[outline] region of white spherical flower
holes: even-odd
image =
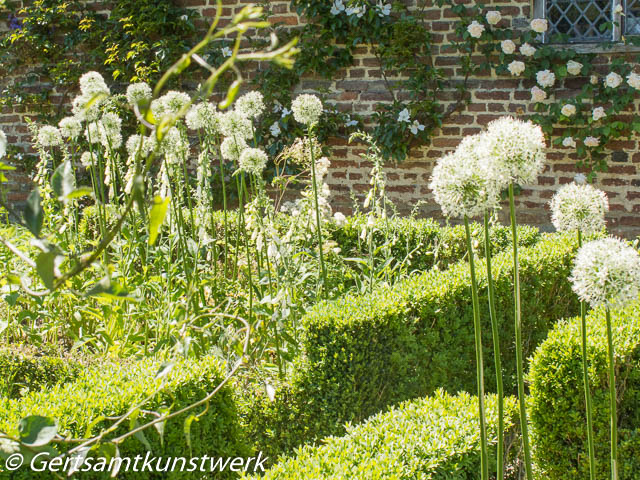
[[[543,33],[547,31],[548,29],[548,23],[546,19],[533,19],[530,25],[532,30],[537,33]]]
[[[606,76],[605,81],[606,86],[610,88],[616,88],[622,83],[623,79],[620,75],[614,72],[611,72]]]
[[[99,101],[90,96],[84,95],[78,95],[72,102],[72,112],[78,120],[90,122],[96,121],[99,117],[101,112],[100,108],[104,100]]]
[[[152,97],[152,89],[148,84],[143,82],[138,83],[134,83],[128,86],[126,93],[126,97],[129,104],[131,107],[138,105],[142,102],[150,101]]]
[[[242,153],[248,146],[245,140],[241,138],[228,137],[223,141],[221,145],[221,149],[222,157],[227,160],[234,161],[238,161]]]
[[[318,121],[323,111],[322,103],[319,98],[314,95],[303,94],[297,97],[292,104],[292,109],[295,120],[305,125],[310,126]]]
[[[4,157],[6,155],[7,145],[7,138],[5,133],[1,130],[0,131],[0,158]]]
[[[253,91],[244,95],[237,100],[235,106],[236,110],[248,118],[258,118],[265,111],[264,99],[263,95],[258,91]]]
[[[472,38],[480,38],[485,30],[485,29],[484,25],[483,25],[475,20],[467,27],[467,30]]]
[[[166,116],[175,115],[183,109],[192,100],[187,93],[176,91],[170,91],[161,97],[151,102],[151,110],[156,120],[159,121]]]
[[[134,157],[138,155],[138,151],[142,156],[147,156],[154,150],[156,143],[155,136],[144,137],[137,134],[133,134],[127,139],[126,146],[127,151],[130,157]]]
[[[637,90],[640,90],[640,75],[633,72],[631,72],[627,77],[627,83],[633,88]]]
[[[66,117],[61,120],[58,125],[60,132],[62,136],[69,139],[74,140],[80,136],[82,132],[82,126],[80,121],[75,117]]]
[[[491,140],[490,158],[494,164],[493,173],[502,184],[502,189],[510,183],[517,183],[523,185],[534,183],[543,169],[546,158],[545,152],[546,144],[541,127],[529,121],[524,122],[510,117],[503,117],[488,124],[487,134]]]
[[[536,77],[537,82],[544,88],[553,86],[555,82],[555,74],[549,70],[545,70],[537,72]]]
[[[532,56],[536,53],[537,49],[529,44],[530,43],[524,43],[520,48],[520,50],[521,54],[527,57],[531,57]]]
[[[98,164],[97,159],[98,161],[96,154],[88,151],[82,154],[80,160],[81,164],[86,168],[89,168],[93,166]]]
[[[557,231],[580,231],[587,235],[602,231],[606,225],[605,216],[609,209],[608,199],[604,192],[588,184],[579,185],[575,183],[562,186],[551,200],[550,205],[552,213],[552,222]]]
[[[498,11],[488,11],[485,18],[490,25],[495,25],[500,22],[502,18],[501,13]]]
[[[43,126],[38,130],[37,141],[38,144],[43,147],[52,147],[61,145],[63,142],[62,136],[59,129],[53,126]]]
[[[534,86],[531,91],[532,97],[532,101],[536,102],[540,102],[544,101],[547,97],[547,93],[543,90],[538,87],[539,86]]]
[[[475,217],[497,207],[499,203],[500,193],[499,183],[494,181],[495,177],[492,170],[492,163],[488,161],[488,151],[485,145],[489,139],[484,135],[478,135],[466,137],[456,151],[441,158],[434,169],[429,188],[433,191],[436,202],[440,205],[445,215],[449,217]]]
[[[584,145],[588,147],[597,147],[600,145],[600,141],[598,138],[591,136],[587,136],[584,140]]]
[[[592,113],[592,117],[594,121],[597,121],[607,116],[607,115],[603,107],[598,107],[594,109]]]
[[[256,148],[245,148],[241,153],[238,161],[239,169],[246,173],[261,176],[266,166],[268,160],[268,156],[263,150]]]
[[[220,123],[220,119],[215,105],[209,102],[203,102],[192,106],[186,115],[185,120],[186,124],[189,129],[196,130],[205,129],[210,134],[219,132]]]
[[[524,62],[520,61],[516,61],[514,60],[507,67],[510,73],[514,76],[518,76],[522,74],[525,70],[525,66]]]
[[[576,109],[575,105],[571,104],[566,104],[562,107],[561,112],[563,116],[570,117],[576,114]]]
[[[576,143],[573,137],[565,137],[562,142],[562,144],[564,147],[571,148],[576,148]]]
[[[80,77],[79,84],[80,82],[80,89],[83,95],[90,98],[96,95],[109,95],[110,91],[104,79],[100,73],[93,71],[86,73]]]
[[[593,241],[586,244],[578,251],[571,277],[573,291],[578,295],[581,300],[588,303],[593,307],[604,306],[617,308],[624,307],[627,303],[638,299],[640,284],[640,256],[636,250],[617,238],[610,237],[605,239]]]
[[[566,68],[567,68],[567,72],[572,75],[579,75],[583,67],[583,64],[575,61],[573,60],[568,60]]]
[[[99,124],[100,126],[101,142],[105,148],[116,149],[122,145],[122,140],[121,129],[122,121],[118,115],[112,112],[107,112],[102,117]]]
[[[233,137],[243,139],[247,139],[253,137],[253,126],[251,120],[237,111],[232,110],[219,115],[220,131],[225,137]]]
[[[514,53],[516,48],[516,44],[511,40],[507,39],[508,40],[503,40],[501,43],[501,48],[504,53],[509,55]]]
[[[346,223],[346,219],[345,215],[340,212],[335,212],[333,217],[335,222],[337,226],[342,226]]]

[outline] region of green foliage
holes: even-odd
[[[360,425],[347,427],[346,436],[327,438],[322,446],[304,446],[297,451],[295,456],[283,459],[265,473],[263,479],[300,480],[327,478],[390,479],[443,478],[477,480],[480,466],[480,447],[477,434],[478,412],[477,398],[464,392],[454,397],[439,389],[434,396],[403,403],[387,412],[373,416]],[[489,396],[486,404],[489,444],[494,447],[497,440],[497,405],[495,396]],[[505,402],[505,430],[514,429],[516,414],[515,399],[507,398]]]
[[[587,446],[586,418],[581,350],[581,320],[576,318],[561,322],[551,331],[547,340],[537,348],[531,364],[529,378],[531,393],[529,410],[532,427],[535,461],[546,479],[565,480],[588,477],[589,469]],[[635,479],[640,469],[640,412],[638,408],[640,400],[640,304],[636,303],[625,310],[612,312],[613,334],[618,398],[619,476],[621,480]],[[610,444],[607,343],[605,315],[601,309],[591,313],[587,319],[589,375],[593,409],[597,478],[610,478],[609,452]]]
[[[441,387],[450,392],[475,391],[475,376],[468,373],[475,370],[472,307],[469,293],[470,283],[468,264],[462,262],[443,272],[433,270],[363,296],[349,295],[315,307],[304,318],[303,356],[299,359],[291,381],[278,385],[275,401],[270,401],[262,390],[256,391],[245,416],[252,437],[269,452],[288,452],[300,444],[327,435],[341,433],[344,422],[358,422],[392,404],[434,392]],[[565,235],[548,235],[533,247],[522,248],[520,255],[524,330],[528,332],[524,347],[526,355],[542,341],[555,319],[576,313],[578,304],[567,280],[577,248],[575,239]],[[516,379],[512,316],[512,253],[506,252],[496,256],[493,264],[503,359],[505,392],[515,392]],[[486,385],[488,390],[494,389],[495,379],[486,295],[486,274],[484,262],[479,262],[478,269],[484,331]]]
[[[105,363],[79,373],[77,380],[63,385],[56,385],[38,392],[32,392],[18,400],[9,400],[0,414],[0,430],[16,437],[19,420],[30,415],[45,416],[56,420],[59,434],[81,438],[100,432],[100,428],[112,424],[103,417],[122,415],[151,394],[152,398],[141,409],[155,411],[166,408],[173,412],[202,398],[215,388],[223,378],[223,366],[211,356],[198,360],[186,360],[178,362],[165,380],[166,384],[160,389],[163,380],[154,378],[159,370],[159,363],[150,359],[128,364]],[[206,408],[197,409],[165,422],[163,437],[154,427],[144,431],[144,436],[155,456],[201,456],[205,454],[220,456],[242,456],[250,453],[238,424],[233,393],[227,386],[215,395]],[[146,453],[146,448],[139,436],[126,439],[119,447],[120,455],[127,458]],[[0,471],[0,478],[50,478],[50,473],[37,474],[24,468],[10,476]],[[118,478],[157,478],[152,474],[142,472],[122,472]],[[185,440],[185,422],[192,414],[198,417],[190,423],[190,449]],[[140,424],[153,418],[140,412],[135,423]],[[128,431],[131,426],[128,421],[116,430],[115,435]],[[83,474],[81,478],[108,478],[108,474]],[[197,473],[185,473],[176,478],[199,478]],[[229,478],[224,474],[218,478]]]

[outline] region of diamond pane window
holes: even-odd
[[[545,16],[549,23],[548,37],[552,37],[557,34],[567,35],[570,42],[599,42],[612,40],[611,28],[601,31],[601,27],[612,20],[612,8],[613,0],[547,0],[545,4]],[[640,0],[627,0],[637,4],[640,10]]]
[[[640,0],[626,0],[625,11],[625,15],[623,21],[625,26],[624,28],[625,34],[630,35],[640,35]]]

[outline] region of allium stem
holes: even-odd
[[[609,385],[610,407],[611,450],[611,480],[618,480],[617,463],[617,403],[614,356],[614,349],[612,335],[611,314],[608,306],[606,309],[606,323],[607,331],[609,370]]]
[[[464,219],[466,238],[470,269],[475,338],[477,382],[480,428],[481,442],[481,480],[488,480],[488,452],[486,426],[484,399],[484,374],[481,332],[480,311],[477,282],[476,277],[474,255],[468,218],[466,215]]]
[[[533,476],[526,407],[524,382],[523,363],[522,330],[519,268],[518,249],[518,242],[517,225],[515,209],[514,190],[512,182],[509,186],[509,197],[513,250],[514,272],[514,299],[515,313],[514,318],[515,322],[517,375],[518,383],[518,397],[520,416],[521,433],[523,445],[526,476],[527,480],[533,480]]]
[[[323,251],[322,228],[321,219],[318,201],[318,188],[316,178],[315,154],[311,135],[312,131],[311,127],[309,127],[308,134],[309,145],[311,156],[311,164],[315,211],[316,215],[316,231],[318,239],[319,260],[322,277],[322,289],[325,299],[328,298],[328,290],[326,269],[324,264]]]
[[[580,305],[581,317],[582,354],[583,370],[583,377],[587,423],[588,450],[590,471],[590,480],[595,480],[596,476],[596,467],[595,450],[593,432],[592,405],[592,401],[590,389],[588,369],[587,346],[586,306],[585,302],[581,301]],[[578,247],[582,248],[582,232],[578,229]]]
[[[492,330],[494,353],[494,359],[496,375],[496,384],[498,399],[498,429],[497,452],[497,479],[502,480],[504,477],[504,401],[503,380],[501,362],[501,353],[498,322],[495,301],[495,291],[492,273],[492,252],[489,228],[489,213],[485,211],[484,220],[485,246],[485,253],[487,269],[488,288],[489,308]]]
[[[224,231],[224,238],[225,242],[224,247],[224,275],[226,279],[228,272],[228,264],[229,252],[228,247],[229,243],[228,222],[228,214],[227,199],[226,188],[225,171],[224,160],[220,148],[220,143],[218,142],[218,151],[220,167],[220,172],[223,202]]]

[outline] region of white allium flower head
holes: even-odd
[[[509,183],[530,184],[535,182],[538,176],[543,170],[546,157],[545,153],[546,143],[541,127],[529,121],[523,121],[506,116],[494,121],[488,125],[487,134],[491,139],[491,159],[494,164],[494,173],[503,183],[502,188]]]
[[[550,205],[552,213],[552,222],[557,231],[580,231],[587,235],[601,231],[606,225],[605,216],[609,209],[608,199],[604,192],[588,184],[579,185],[574,182],[561,187],[551,200]]]
[[[528,43],[524,43],[520,48],[520,50],[521,54],[527,57],[531,57],[532,56],[536,53],[537,49]]]
[[[127,139],[126,146],[127,151],[130,157],[134,157],[138,155],[138,151],[143,156],[149,155],[154,149],[156,144],[155,136],[151,135],[151,136],[144,137],[138,134],[134,134]]]
[[[176,115],[181,109],[191,101],[189,95],[183,92],[175,91],[170,91],[161,97],[156,99],[151,102],[151,110],[156,120],[159,121],[166,116]]]
[[[623,241],[615,238],[610,237],[605,239],[593,241],[586,244],[578,251],[571,277],[574,292],[578,295],[581,300],[587,302],[593,307],[603,306],[617,308],[623,307],[629,302],[637,300],[640,290],[640,256],[637,251]]]
[[[1,130],[0,131],[0,158],[2,158],[6,155],[7,145],[7,138],[5,133]]]
[[[247,139],[253,137],[253,128],[252,123],[246,116],[235,110],[231,110],[220,115],[220,130],[223,135],[227,137],[233,137],[241,139]]]
[[[514,60],[507,67],[510,73],[514,76],[518,76],[522,74],[525,70],[525,66],[524,62],[516,60]]]
[[[441,158],[434,169],[429,188],[433,191],[436,202],[440,205],[445,215],[449,217],[475,217],[481,215],[486,211],[497,207],[499,202],[500,190],[492,171],[492,164],[488,160],[489,151],[484,144],[490,140],[486,135],[467,136],[456,151],[448,154]]]
[[[139,104],[144,101],[149,101],[152,97],[152,89],[147,83],[143,82],[135,83],[129,85],[126,92],[126,97],[128,102],[132,107]]]
[[[480,38],[485,30],[485,26],[475,20],[467,27],[467,30],[471,37],[476,38]]]
[[[498,11],[493,10],[495,11],[488,11],[485,18],[490,25],[495,25],[500,22],[502,18],[501,13]]]
[[[38,131],[37,140],[38,144],[43,147],[52,147],[61,145],[63,142],[62,136],[59,129],[53,126],[47,126],[49,125],[41,127]]]
[[[561,112],[563,116],[570,117],[576,114],[576,109],[575,105],[571,104],[566,104],[562,107]]]
[[[502,51],[506,54],[511,54],[515,53],[516,45],[512,40],[508,39],[507,40],[503,40],[501,43],[501,47]]]
[[[536,102],[540,102],[544,101],[547,97],[547,93],[542,89],[541,90],[538,86],[534,86],[531,91],[532,97],[532,101]]]
[[[605,78],[605,82],[606,86],[612,88],[616,88],[622,83],[623,79],[620,75],[615,72],[610,72]]]
[[[537,82],[544,88],[553,86],[555,82],[556,78],[554,73],[549,70],[543,70],[537,72],[536,77]]]
[[[242,153],[248,146],[246,142],[243,138],[236,137],[236,138],[231,137],[227,137],[221,144],[221,149],[222,157],[227,160],[234,161],[238,161]]]
[[[548,23],[546,19],[533,19],[530,24],[532,30],[537,33],[543,33],[547,31],[548,27]]]
[[[594,121],[597,121],[607,116],[607,115],[604,108],[602,107],[595,107],[592,113],[592,117]]]
[[[187,127],[193,130],[205,129],[210,134],[219,132],[220,119],[215,105],[209,102],[203,102],[192,106],[186,115],[185,120]]]
[[[167,130],[163,137],[160,145],[165,155],[165,158],[169,164],[176,163],[185,157],[189,151],[189,146],[188,139],[184,138],[178,127],[173,126]]]
[[[95,101],[92,96],[82,95],[78,95],[72,102],[72,112],[78,120],[90,122],[96,121],[100,115],[100,107],[104,101]],[[91,101],[91,105],[87,108],[87,107]]]
[[[80,89],[83,95],[90,98],[99,94],[110,95],[110,91],[104,79],[100,73],[93,71],[86,73],[80,77],[79,84],[80,82]]]
[[[264,99],[263,95],[258,91],[252,91],[240,97],[236,102],[235,109],[247,118],[258,118],[265,111]]]
[[[627,77],[627,83],[633,88],[637,90],[640,90],[640,75],[634,72],[631,72]]]
[[[61,133],[63,137],[68,138],[74,140],[80,136],[82,132],[82,126],[80,120],[73,116],[64,118],[59,122],[58,126]]]
[[[318,97],[314,95],[302,94],[295,99],[292,104],[292,110],[295,120],[305,125],[310,126],[317,123],[323,111],[323,107],[322,103]]]
[[[570,59],[567,63],[567,72],[571,74],[572,75],[579,75],[583,66],[583,64]]]
[[[238,162],[240,170],[246,173],[261,176],[265,168],[268,161],[268,156],[263,150],[256,148],[245,148],[241,153]]]
[[[85,151],[81,156],[80,161],[82,165],[86,168],[89,168],[93,166],[93,165],[97,165],[97,158],[96,154],[88,151]]]

